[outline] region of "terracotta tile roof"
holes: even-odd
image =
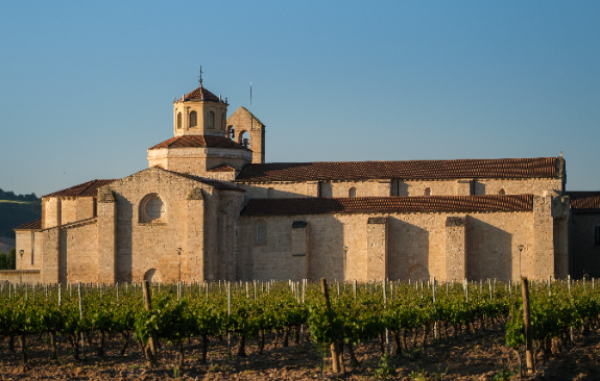
[[[470,178],[554,178],[556,174],[557,158],[489,159],[475,160],[471,159],[453,160],[399,161],[336,162],[282,163],[258,164],[250,164],[246,165],[235,181],[254,182],[284,181],[337,180],[386,179],[447,179]]]
[[[219,97],[214,94],[202,86],[201,86],[186,94],[184,101],[211,101],[218,102],[220,101]],[[181,97],[178,101],[182,101]]]
[[[200,182],[213,187],[219,190],[229,190],[236,191],[245,192],[245,190],[236,186],[236,185],[229,183],[229,182],[212,179],[197,176],[160,169],[166,172],[172,173],[195,181]]]
[[[168,139],[148,149],[150,150],[164,148],[182,148],[203,147],[226,148],[240,149],[249,150],[246,148],[227,137],[204,135],[186,135],[182,136],[178,136]]]
[[[512,195],[508,196],[488,195],[480,196],[450,196],[406,197],[375,197],[353,198],[292,198],[270,199],[251,199],[243,211],[241,215],[251,216],[316,214],[337,213],[404,213],[419,212],[423,213],[442,212],[455,212],[459,213],[474,212],[500,212],[531,211],[533,207],[533,195]]]
[[[218,166],[207,171],[210,172],[235,172],[236,170],[235,168],[227,164],[223,164],[223,165]]]
[[[77,185],[43,196],[42,197],[72,196],[88,196],[97,197],[97,189],[102,186],[110,183],[117,180],[113,179],[108,180],[93,180]]]
[[[13,229],[14,230],[40,230],[42,227],[42,222],[41,218],[38,218],[38,219],[28,222]]]
[[[600,213],[600,191],[569,191],[565,193],[570,199],[571,208],[574,213]]]
[[[98,219],[98,217],[91,217],[89,218],[88,218],[60,225],[48,228],[43,229],[42,231],[46,231],[54,229],[60,229],[71,228],[85,225],[93,223],[97,223]]]

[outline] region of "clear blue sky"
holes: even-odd
[[[198,66],[203,64],[206,89],[229,98],[230,112],[249,103],[249,81],[254,82],[254,113],[267,125],[267,162],[441,159],[557,156],[563,150],[568,170],[568,190],[600,190],[600,1],[304,1],[98,1],[5,1],[0,3],[0,189],[41,195],[96,178],[122,178],[147,167],[146,149],[172,136],[172,98],[197,87]]]

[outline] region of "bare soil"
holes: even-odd
[[[331,358],[319,355],[325,351],[309,342],[282,348],[281,336],[274,348],[275,335],[268,335],[264,354],[259,356],[255,338],[246,340],[246,357],[237,357],[237,340],[233,340],[232,355],[228,354],[226,338],[211,341],[206,365],[201,363],[201,342],[193,340],[185,343],[185,366],[181,369],[176,368],[177,350],[164,342],[158,353],[159,367],[147,368],[138,345],[132,341],[125,356],[120,356],[120,337],[107,338],[105,343],[106,353],[102,359],[96,355],[95,344],[86,347],[81,361],[73,361],[70,347],[64,338],[59,348],[59,361],[49,360],[49,349],[44,336],[28,337],[28,365],[24,370],[21,364],[21,351],[15,339],[15,352],[8,351],[8,338],[0,343],[0,380],[138,380],[142,381],[179,379],[184,380],[300,380],[315,379],[338,380],[374,380],[380,366],[381,348],[379,341],[358,345],[354,350],[361,366],[353,366],[346,350],[345,355],[346,376],[335,375],[331,371]],[[388,379],[405,381],[412,380],[519,380],[519,362],[516,352],[504,346],[503,333],[499,326],[491,330],[428,342],[425,348],[413,348],[398,356],[395,345],[391,345],[390,370],[396,374]],[[524,376],[522,380],[600,380],[600,335],[592,333],[585,338],[577,334],[574,346],[552,356],[545,365],[541,353],[536,356],[537,372],[530,376]],[[503,371],[506,378],[500,378]]]

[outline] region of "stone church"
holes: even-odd
[[[16,228],[17,271],[0,273],[6,280],[43,283],[160,281],[269,280],[315,280],[322,277],[341,280],[422,280],[434,277],[439,280],[485,279],[516,280],[522,275],[532,278],[600,276],[600,192],[566,192],[567,167],[563,157],[404,161],[265,163],[265,125],[242,106],[228,116],[228,101],[201,86],[173,102],[173,137],[147,149],[148,168],[121,179],[94,180],[43,196],[41,218]]]

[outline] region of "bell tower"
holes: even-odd
[[[203,86],[201,68],[199,79],[199,87],[192,91],[173,101],[174,137],[164,141],[148,149],[148,159],[149,167],[159,167],[163,169],[180,173],[204,177],[217,178],[223,180],[233,180],[246,164],[253,162],[253,151],[246,145],[228,138],[227,123],[227,112],[228,104],[227,100],[212,93]]]
[[[239,144],[245,144],[243,137],[243,134],[247,132],[250,136],[249,147],[252,152],[252,163],[265,163],[265,139],[266,129],[265,125],[248,110],[245,107],[241,106],[228,118],[227,123],[231,138]]]

